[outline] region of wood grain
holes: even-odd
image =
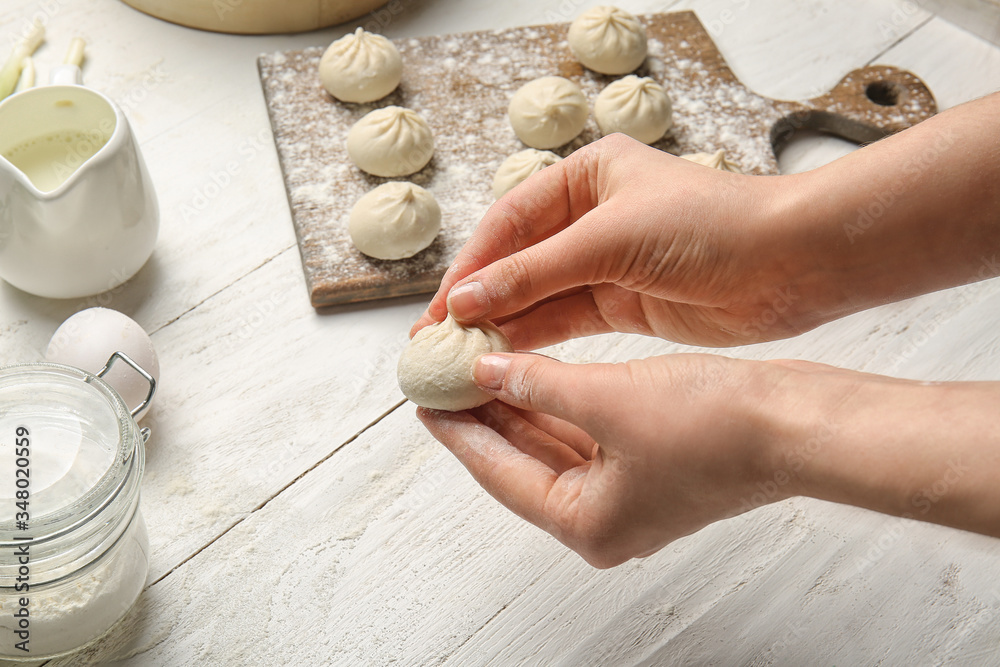
[[[890,664],[926,664],[919,657],[931,655],[942,661],[996,647],[1000,596],[993,575],[1000,542],[994,539],[811,500],[795,499],[707,527],[651,556],[609,571],[595,571],[548,536],[504,510],[478,487],[456,460],[434,443],[407,406],[396,410],[301,479],[147,593],[106,642],[59,665],[134,664],[566,664],[870,664],[880,657]],[[606,360],[655,353],[673,344],[641,337],[609,337],[562,347],[561,358]],[[941,328],[942,339],[976,348],[971,357],[996,369],[1000,349],[966,326]],[[739,356],[808,356],[809,340],[798,339],[738,350]],[[981,322],[998,312],[1000,285],[981,286],[982,300],[967,299],[966,316]],[[841,356],[854,342],[841,331],[827,331],[827,340],[841,339]],[[890,347],[907,345],[906,336],[884,336],[882,343]],[[895,305],[898,314],[930,304]],[[873,336],[864,346],[869,354],[878,346]]]
[[[393,262],[368,258],[355,249],[346,231],[346,217],[357,198],[386,179],[371,177],[350,164],[343,142],[351,125],[374,107],[339,103],[319,87],[316,72],[322,48],[271,54],[258,59],[260,72],[312,303],[316,307],[434,291],[448,266],[492,201],[490,182],[502,159],[522,148],[505,120],[510,95],[522,84],[541,75],[557,74],[578,82],[590,101],[613,78],[585,70],[565,46],[566,23],[398,41],[405,66],[402,87],[375,106],[400,105],[415,109],[427,119],[437,139],[433,163],[410,179],[432,190],[443,208],[444,229],[433,245],[412,258]],[[656,146],[674,154],[723,150],[748,174],[778,174],[775,154],[800,128],[819,130],[860,143],[873,141],[921,121],[937,111],[933,96],[916,76],[890,67],[867,67],[851,72],[826,95],[800,102],[775,101],[755,94],[737,80],[693,11],[643,16],[650,40],[650,56],[638,73],[658,79],[674,100],[674,127]],[[592,118],[580,137],[558,151],[564,156],[601,136]]]

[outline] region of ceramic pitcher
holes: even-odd
[[[159,222],[158,206],[152,183],[124,113],[107,97],[81,85],[74,83],[27,89],[0,102],[0,278],[28,293],[51,298],[78,298],[111,290],[132,277],[150,257],[157,237]]]

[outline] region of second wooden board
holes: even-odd
[[[560,75],[579,83],[591,106],[602,88],[616,78],[585,70],[573,56],[566,41],[568,23],[396,41],[404,63],[402,86],[389,96],[368,106],[336,102],[319,84],[317,70],[323,47],[261,55],[258,64],[312,303],[316,307],[435,291],[444,272],[493,201],[491,181],[504,158],[525,148],[515,136],[505,115],[511,95],[524,83],[541,76]],[[642,16],[649,38],[649,58],[636,74],[653,77],[667,89],[674,103],[674,127],[655,147],[676,154],[723,150],[748,174],[777,174],[776,150],[799,128],[819,129],[858,142],[869,142],[918,123],[937,111],[933,96],[915,75],[890,67],[869,67],[851,72],[828,94],[801,102],[776,101],[754,94],[736,79],[693,11]],[[435,135],[435,155],[428,167],[407,179],[434,192],[444,215],[442,232],[430,247],[407,260],[387,261],[366,257],[354,247],[347,232],[347,217],[356,199],[388,179],[367,175],[351,163],[344,144],[351,125],[372,109],[391,105],[406,106],[424,115]],[[579,138],[555,152],[564,156],[601,136],[592,116]]]

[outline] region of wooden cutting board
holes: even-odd
[[[522,149],[505,116],[510,97],[522,84],[541,76],[557,74],[577,82],[592,105],[601,89],[616,78],[587,71],[575,60],[566,43],[567,23],[395,41],[405,62],[401,87],[375,104],[359,105],[336,102],[318,83],[317,67],[325,46],[263,55],[257,61],[312,302],[317,307],[435,291],[448,266],[493,201],[491,181],[504,158]],[[775,154],[799,127],[820,130],[860,143],[870,142],[920,122],[937,112],[933,95],[915,75],[890,67],[868,67],[850,72],[829,93],[806,101],[776,101],[753,93],[737,80],[694,13],[688,11],[642,16],[649,36],[649,58],[637,74],[656,78],[671,95],[674,107],[673,128],[656,146],[673,154],[723,150],[748,174],[778,174]],[[348,213],[359,197],[388,179],[370,176],[351,164],[345,149],[346,135],[352,124],[372,109],[392,104],[413,108],[429,122],[435,136],[435,155],[428,167],[407,179],[432,191],[443,209],[443,231],[430,247],[407,260],[389,261],[368,258],[354,248],[347,232]],[[556,152],[564,156],[601,136],[592,115],[580,137]]]

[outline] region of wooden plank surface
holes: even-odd
[[[559,75],[578,83],[590,102],[615,78],[587,70],[574,58],[566,42],[567,23],[398,41],[404,66],[403,81],[397,90],[374,104],[339,103],[320,87],[317,72],[324,47],[274,53],[258,58],[261,80],[281,163],[311,301],[315,307],[432,292],[492,201],[491,181],[503,159],[524,147],[508,125],[507,106],[517,88],[540,76]],[[926,119],[937,110],[932,95],[917,77],[887,66],[850,71],[830,92],[800,103],[774,101],[755,94],[736,79],[703,26],[691,11],[641,16],[649,41],[649,58],[636,74],[654,78],[664,86],[673,101],[673,126],[654,146],[677,155],[721,150],[747,174],[778,174],[776,153],[800,128],[835,134],[859,143],[872,141]],[[349,128],[374,108],[404,105],[426,118],[436,140],[431,164],[407,179],[431,191],[443,209],[442,231],[429,247],[410,258],[392,261],[370,258],[356,249],[347,231],[347,218],[354,203],[366,192],[390,179],[372,176],[353,165],[345,149]],[[564,156],[602,136],[593,118],[589,118],[581,135],[556,151]]]
[[[82,32],[94,46],[86,77],[134,98],[130,113],[161,195],[165,221],[157,271],[124,287],[111,300],[151,328],[164,360],[164,380],[142,500],[151,538],[152,581],[130,619],[96,655],[55,663],[145,665],[319,663],[348,664],[394,657],[456,664],[567,663],[635,664],[657,654],[665,663],[786,664],[847,662],[996,664],[995,541],[925,525],[898,532],[891,518],[821,503],[793,501],[719,524],[648,559],[608,572],[594,572],[554,541],[501,510],[414,424],[408,404],[351,441],[350,437],[399,401],[391,356],[422,307],[420,298],[333,309],[319,317],[308,304],[275,157],[262,151],[192,220],[178,213],[232,159],[241,160],[240,145],[268,129],[253,61],[255,55],[328,41],[348,28],[307,35],[241,39],[195,33],[146,18],[116,2],[60,3],[48,26],[53,41]],[[907,13],[893,0],[734,3],[729,0],[688,1],[706,26],[730,10],[734,18],[712,37],[738,76],[754,91],[774,98],[805,99],[831,87],[845,72],[874,62],[912,70],[927,82],[944,108],[1000,88],[1000,50],[922,12]],[[995,334],[997,280],[856,314],[791,341],[725,352],[741,356],[806,358],[855,368],[927,378],[998,378]],[[563,20],[593,4],[544,0],[486,3],[440,0],[399,4],[388,19],[372,17],[370,26],[399,38]],[[58,322],[87,302],[44,302],[3,287],[0,291],[0,354],[5,362],[36,360]],[[618,360],[691,348],[636,337],[604,336],[554,348],[551,354],[573,361]],[[0,33],[6,34],[42,8],[35,0],[12,0],[0,6]],[[873,569],[854,577],[838,560],[866,554],[881,538],[886,548]],[[169,77],[142,96],[142,79],[160,58]],[[790,157],[789,169],[798,168],[825,150],[819,142]],[[620,3],[634,12],[661,11],[667,2],[640,0]],[[61,59],[63,42],[54,41],[49,57]]]
[[[1000,0],[922,0],[921,4],[928,9],[938,14],[950,22],[991,42],[995,45],[1000,45]]]
[[[475,485],[464,470],[420,427],[408,403],[390,414],[150,590],[112,639],[83,659],[64,664],[100,664],[128,657],[128,664],[271,664],[280,660],[310,664],[627,664],[754,664],[815,662],[819,658],[838,664],[867,663],[881,657],[896,665],[928,655],[953,657],[995,646],[999,628],[981,620],[1000,613],[1000,591],[993,597],[997,540],[940,527],[894,519],[862,510],[797,499],[716,524],[647,558],[610,571],[595,571],[549,537],[506,512]],[[661,353],[677,346],[640,337],[603,336],[583,346],[579,341],[551,350],[559,358],[605,360]],[[970,347],[977,366],[1000,367],[1000,348],[957,319],[947,344]],[[733,351],[744,357],[808,356],[809,340],[798,339]],[[1000,285],[993,284],[968,308],[962,314],[981,322],[1000,308]],[[301,632],[318,640],[276,643],[267,638]],[[267,627],[267,635],[250,644],[241,634],[254,627]],[[254,601],[220,609],[218,599]],[[900,348],[908,342],[898,335],[882,342]],[[858,338],[843,335],[842,357]]]

